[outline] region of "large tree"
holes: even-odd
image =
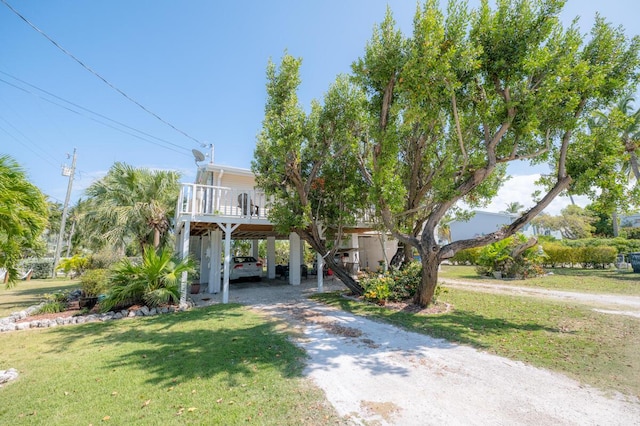
[[[498,0],[493,10],[485,0],[477,10],[469,11],[463,2],[450,2],[444,16],[436,0],[428,0],[416,13],[412,38],[406,38],[396,28],[390,13],[374,34],[362,58],[353,64],[355,78],[368,95],[368,109],[373,125],[366,134],[361,147],[362,173],[371,187],[371,198],[388,230],[401,242],[418,250],[422,264],[422,280],[415,298],[417,304],[428,305],[436,288],[439,263],[462,249],[480,246],[506,238],[522,228],[578,177],[569,173],[567,162],[576,131],[582,128],[591,112],[605,106],[635,83],[638,67],[638,39],[629,40],[620,28],[613,28],[598,16],[586,43],[576,24],[564,29],[558,19],[564,0]],[[549,191],[509,226],[476,238],[439,245],[435,231],[441,220],[463,202],[471,206],[483,204],[494,196],[505,176],[506,164],[524,160],[536,163],[552,161],[556,172],[549,180]]]
[[[18,277],[18,263],[24,250],[35,248],[38,244],[39,237],[47,225],[48,209],[46,199],[39,189],[29,182],[23,170],[16,161],[6,155],[0,155],[0,267],[6,269],[8,274],[8,285],[13,285]]]
[[[363,213],[367,198],[364,183],[356,168],[358,140],[367,123],[363,108],[365,100],[363,94],[352,86],[346,78],[340,76],[326,94],[322,104],[313,101],[308,115],[298,103],[297,92],[300,83],[299,70],[301,61],[285,53],[279,67],[270,61],[267,70],[267,98],[263,128],[259,136],[252,164],[258,186],[275,199],[270,206],[269,217],[283,234],[294,231],[318,253],[322,254],[330,268],[354,292],[360,294],[362,289],[341,262],[337,262],[334,256],[346,232]]]
[[[143,168],[136,168],[116,161],[105,177],[93,183],[86,191],[91,205],[85,216],[85,224],[107,241],[123,249],[132,238],[137,242],[141,251],[148,245],[157,249],[165,242],[170,230],[179,192],[179,173],[173,171],[151,170]]]

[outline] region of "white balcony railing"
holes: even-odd
[[[194,216],[215,216],[238,217],[261,219],[266,219],[268,211],[266,207],[267,199],[264,193],[255,190],[237,189],[226,187],[192,184],[182,184],[177,206],[177,215],[188,214]]]

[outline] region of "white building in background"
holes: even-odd
[[[517,214],[489,212],[484,211],[475,211],[475,215],[467,221],[454,221],[449,224],[452,241],[463,240],[485,235],[496,231],[505,226],[509,225],[520,216]],[[559,231],[552,231],[545,229],[540,229],[528,222],[520,232],[527,236],[543,235],[548,236],[552,236],[558,239],[562,238]]]

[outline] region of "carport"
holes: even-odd
[[[275,263],[275,243],[277,239],[289,239],[289,271],[288,280],[290,285],[299,285],[301,281],[301,268],[303,257],[303,245],[298,234],[283,235],[276,232],[266,216],[268,212],[263,201],[264,196],[252,190],[236,190],[209,185],[183,184],[178,203],[176,218],[176,251],[183,257],[187,257],[191,251],[199,254],[201,281],[208,283],[207,292],[212,294],[222,292],[222,303],[229,303],[229,277],[232,240],[249,240],[253,242],[253,256],[258,258],[258,241],[266,239],[267,253],[267,280],[276,278]],[[186,302],[188,274],[183,274],[181,282],[181,303]],[[323,275],[318,273],[318,292],[323,290]],[[317,264],[320,271],[324,263],[323,257],[317,254]],[[252,205],[251,210],[244,207],[249,199]],[[223,259],[222,266],[216,259]],[[198,245],[194,250],[193,243]]]

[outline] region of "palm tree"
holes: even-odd
[[[18,276],[17,266],[23,250],[36,247],[40,235],[47,226],[48,210],[46,199],[39,189],[28,181],[24,172],[17,162],[8,155],[1,155],[0,160],[0,267],[5,268],[8,274],[7,285],[12,285],[16,280]]]
[[[511,214],[516,214],[520,212],[524,207],[524,205],[516,201],[515,202],[511,202],[506,204],[507,208],[504,212]]]
[[[86,217],[92,229],[96,231],[107,241],[123,249],[131,239],[135,239],[143,253],[145,245],[151,244],[156,250],[166,238],[170,229],[179,190],[179,173],[172,171],[157,171],[146,169],[137,169],[124,163],[116,162],[104,178],[94,183],[86,190],[93,208],[87,213]]]

